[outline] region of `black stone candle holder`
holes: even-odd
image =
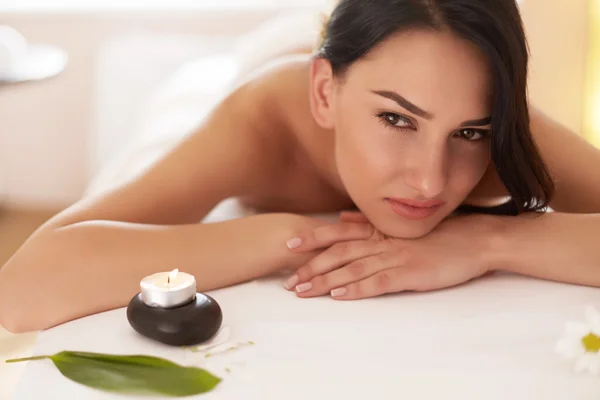
[[[219,304],[211,297],[202,293],[196,293],[195,297],[188,303],[175,307],[167,308],[147,305],[142,298],[142,294],[138,293],[130,302],[127,308],[127,318],[133,329],[142,335],[162,343],[173,346],[186,346],[200,344],[210,339],[217,333],[221,326],[223,317]]]

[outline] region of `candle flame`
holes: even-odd
[[[167,282],[169,285],[171,282],[171,281],[175,280],[180,270],[176,269],[169,274]]]

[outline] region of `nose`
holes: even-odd
[[[405,183],[416,191],[420,197],[431,199],[440,195],[446,187],[448,175],[447,160],[448,156],[443,145],[438,145],[432,146],[431,143],[420,151],[413,151],[405,177]]]

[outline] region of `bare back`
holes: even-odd
[[[287,56],[274,60],[226,95],[199,127],[150,168],[122,185],[92,198],[86,198],[56,216],[43,227],[40,231],[92,220],[105,220],[164,225],[197,223],[221,201],[236,196],[246,205],[263,212],[319,213],[353,208],[353,204],[339,184],[336,188],[330,178],[333,162],[333,132],[324,131],[315,122],[311,115],[308,102],[309,57]]]

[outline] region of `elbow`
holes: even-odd
[[[41,260],[34,255],[40,250],[26,245],[17,252],[5,265],[0,268],[0,326],[12,333],[18,334],[39,331],[49,328],[56,315],[56,294],[48,293],[47,275],[43,273],[52,267],[47,265],[48,260]],[[35,267],[39,265],[46,265],[43,269]]]
[[[0,325],[7,331],[14,334],[20,334],[34,332],[41,330],[42,329],[37,329],[30,323],[32,322],[23,318],[19,318],[16,316],[6,313],[3,311],[0,315]]]
[[[0,325],[6,330],[14,334],[28,333],[46,329],[46,321],[44,321],[40,312],[30,305],[31,299],[27,297],[26,291],[19,289],[17,280],[7,279],[0,272]]]
[[[0,325],[9,332],[15,334],[27,333],[42,330],[38,326],[40,321],[37,321],[29,315],[19,304],[18,299],[7,299],[8,296],[5,295],[5,288],[0,288],[1,293],[0,296]]]
[[[0,326],[9,332],[14,334],[18,334],[42,331],[58,324],[56,321],[58,316],[53,311],[54,307],[53,302],[41,302],[34,298],[28,296],[26,291],[20,291],[9,288],[4,284],[0,284]]]
[[[61,311],[56,306],[56,302],[42,302],[36,301],[32,302],[30,298],[13,294],[10,299],[6,299],[4,294],[0,294],[0,300],[2,303],[0,306],[0,326],[9,332],[15,334],[19,334],[43,331],[69,321],[68,314],[59,312]]]
[[[10,304],[7,305],[3,295],[0,301],[0,326],[9,332],[15,334],[24,333],[28,332],[22,321],[15,319],[13,314],[10,313]]]

